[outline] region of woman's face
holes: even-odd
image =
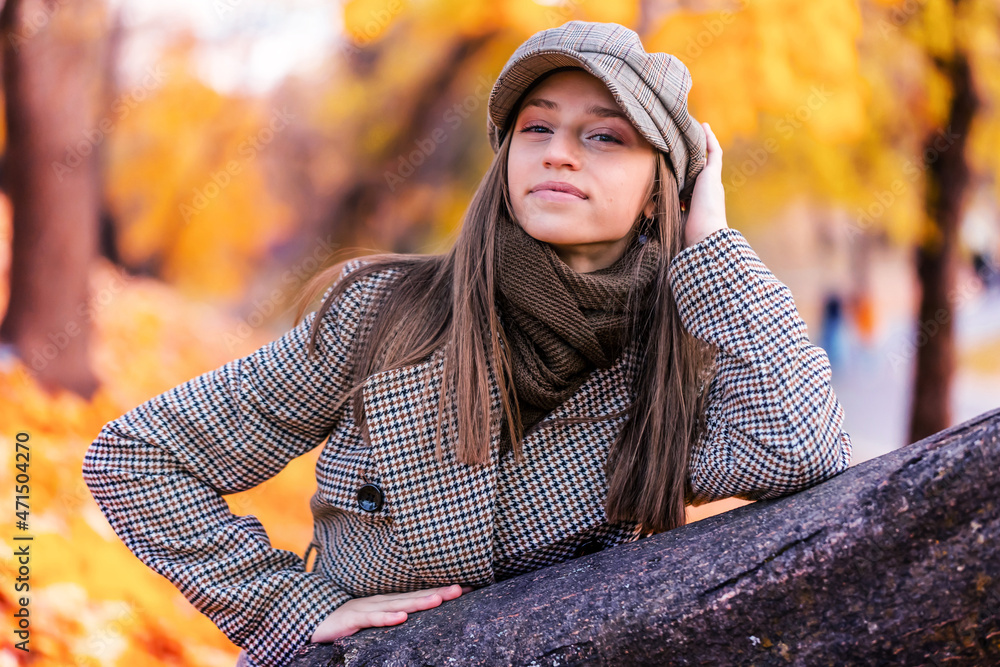
[[[633,126],[602,82],[587,72],[575,69],[555,73],[537,85],[524,100],[513,125],[508,160],[508,180],[514,216],[527,233],[536,239],[550,244],[563,261],[578,272],[591,272],[610,265],[620,257],[626,248],[631,227],[642,211],[647,217],[653,214],[652,203],[643,201],[654,174],[654,148]],[[561,183],[575,188],[576,192],[559,192],[552,189]]]

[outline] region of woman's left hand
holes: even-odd
[[[685,247],[690,247],[717,231],[728,227],[725,209],[725,191],[721,180],[722,160],[722,150],[708,123],[701,123],[706,134],[707,144],[706,165],[697,176],[691,197],[685,228]]]

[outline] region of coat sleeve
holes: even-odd
[[[826,352],[809,342],[805,325],[799,316],[790,290],[770,272],[737,229],[723,229],[679,253],[672,261],[669,274],[672,291],[685,327],[692,335],[716,346],[716,374],[710,384],[706,404],[704,433],[692,448],[689,465],[689,479],[694,505],[733,496],[748,500],[770,499],[799,491],[838,474],[849,467],[852,454],[851,437],[842,430],[843,412],[831,386],[831,371]]]
[[[351,359],[348,352],[371,294],[365,285],[374,275],[352,284],[325,314],[317,339],[316,354],[307,358],[306,347],[315,312],[288,333],[253,353],[190,380],[151,399],[105,425],[86,452],[82,469],[84,480],[116,534],[141,561],[173,583],[197,609],[210,618],[235,644],[245,648],[254,664],[272,667],[285,664],[310,638],[318,623],[351,597],[318,574],[306,571],[301,556],[273,547],[257,517],[232,515],[223,496],[252,488],[279,473],[290,460],[320,445],[329,435],[341,413],[331,408],[349,387]]]

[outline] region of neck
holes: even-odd
[[[622,257],[631,240],[631,235],[627,235],[617,241],[579,244],[549,244],[558,257],[576,273],[589,273],[609,267]]]

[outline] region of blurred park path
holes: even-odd
[[[846,430],[851,434],[855,448],[854,463],[881,455],[905,444],[908,424],[913,371],[912,356],[905,364],[897,361],[907,347],[900,342],[914,339],[912,319],[899,318],[887,323],[887,330],[871,348],[866,348],[851,333],[847,334],[847,353],[843,364],[834,369],[833,385],[845,410]],[[1000,375],[997,371],[997,358],[1000,354],[1000,290],[980,293],[957,307],[956,330],[959,355],[959,365],[951,398],[954,423],[959,423],[1000,405]],[[989,357],[992,353],[992,367]]]
[[[845,411],[845,428],[853,439],[855,464],[904,446],[907,442],[917,344],[922,341],[915,315],[919,301],[919,289],[908,250],[871,240],[862,264],[858,257],[863,243],[846,231],[853,220],[845,212],[821,214],[804,202],[794,203],[779,217],[742,230],[767,266],[791,289],[800,313],[807,325],[810,341],[825,348],[834,342],[837,350],[827,350],[832,362],[834,388]],[[991,291],[985,287],[969,261],[959,262],[954,297],[957,370],[950,398],[954,425],[1000,405],[1000,288],[995,283]],[[862,285],[870,298],[874,321],[866,336],[848,308],[840,318],[836,334],[824,333],[824,300],[834,293],[848,303],[852,289]],[[934,337],[934,322],[924,324],[924,333]]]

